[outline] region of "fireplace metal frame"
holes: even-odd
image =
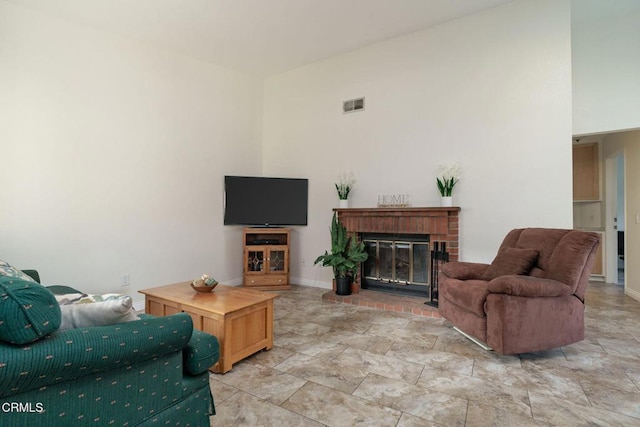
[[[361,233],[360,240],[366,244],[375,244],[376,251],[375,258],[376,263],[375,268],[375,275],[365,275],[365,265],[362,266],[361,275],[361,288],[405,295],[410,295],[424,297],[428,297],[429,293],[431,277],[430,258],[430,236],[423,234],[399,234],[377,233]],[[414,257],[413,248],[417,245],[421,245],[426,248],[425,257],[425,272],[426,282],[418,282],[414,280]],[[396,252],[399,245],[408,245],[409,249],[408,262],[409,262],[408,273],[408,280],[399,280],[397,274],[397,269]],[[389,243],[392,252],[391,257],[392,260],[391,277],[383,277],[380,273],[380,243]]]

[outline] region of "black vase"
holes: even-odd
[[[350,277],[337,277],[336,279],[335,277],[336,285],[336,294],[339,295],[350,295],[351,293],[351,288],[352,278]]]

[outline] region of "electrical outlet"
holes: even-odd
[[[127,272],[126,274],[122,274],[121,279],[121,285],[122,287],[126,287],[130,286],[130,276]]]

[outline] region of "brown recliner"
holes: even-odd
[[[546,350],[578,342],[584,339],[584,297],[600,239],[597,233],[573,230],[534,228],[514,229],[504,239],[492,264],[453,262],[444,264],[439,275],[439,291],[438,300],[440,314],[455,325],[459,330],[503,354],[516,354]]]

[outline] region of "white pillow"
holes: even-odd
[[[139,320],[139,318],[133,308],[132,297],[126,296],[121,298],[100,302],[80,304],[62,305],[60,307],[62,315],[60,330],[96,326],[100,326]]]

